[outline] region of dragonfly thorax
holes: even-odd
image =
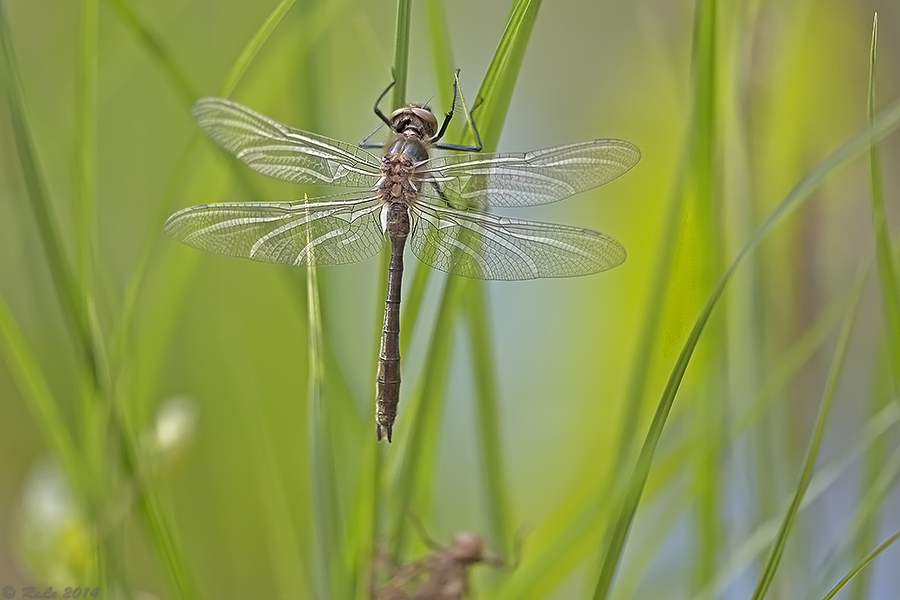
[[[397,151],[390,151],[382,158],[381,169],[382,175],[377,184],[377,192],[382,202],[409,205],[414,204],[418,194],[418,189],[416,184],[417,170],[422,161],[428,158],[427,153],[418,141],[400,138],[391,146],[392,150],[397,147]],[[419,155],[424,154],[424,159]]]
[[[437,131],[438,127],[437,119],[427,106],[415,105],[409,105],[393,112],[389,120],[392,131],[405,136],[422,140],[433,137]]]

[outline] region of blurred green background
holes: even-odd
[[[876,112],[899,96],[900,8],[896,3],[828,0],[764,2],[543,2],[524,50],[497,150],[519,151],[601,137],[627,138],[643,151],[640,165],[616,182],[556,205],[508,214],[598,229],[623,242],[630,257],[614,271],[585,278],[459,286],[438,272],[430,274],[414,327],[405,313],[404,383],[393,445],[375,445],[374,377],[385,273],[379,260],[307,272],[199,253],[163,236],[165,216],[191,204],[235,200],[292,200],[328,191],[287,185],[253,173],[204,138],[189,114],[194,99],[221,93],[252,39],[263,42],[229,97],[292,126],[355,143],[377,124],[371,104],[391,79],[397,6],[388,0],[267,2],[189,0],[48,2],[3,2],[4,63],[0,124],[0,585],[100,586],[103,597],[363,598],[375,541],[406,563],[428,552],[411,523],[417,515],[431,536],[444,544],[459,529],[480,532],[493,552],[519,564],[503,572],[477,567],[478,598],[599,598],[623,504],[640,449],[682,346],[720,276],[776,205],[832,152],[865,127],[873,12],[879,12]],[[870,550],[900,527],[896,313],[883,290],[897,285],[896,270],[870,268],[862,281],[856,318],[842,336],[858,276],[875,255],[869,160],[866,155],[837,169],[742,262],[712,314],[666,422],[610,595],[617,598],[751,598],[775,540],[786,540],[769,598],[820,598]],[[453,67],[471,104],[506,28],[511,3],[413,1],[408,97],[446,111]],[[900,598],[900,548],[889,547],[838,598]],[[900,143],[889,135],[880,146],[887,225],[898,222]],[[833,400],[817,455],[807,453],[823,398]],[[776,535],[798,490],[806,499],[789,531]],[[59,273],[72,272],[73,313],[67,311]],[[810,459],[816,466],[809,489],[797,483]],[[47,253],[47,238],[58,234],[61,262]],[[407,251],[406,297],[418,261]],[[41,188],[49,204],[49,222],[39,220]]]

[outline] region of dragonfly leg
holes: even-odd
[[[377,142],[369,142],[368,140],[384,126],[383,124],[380,124],[374,129],[360,141],[358,145],[363,148],[383,148],[385,144]]]
[[[446,114],[439,131],[429,140],[435,148],[459,151],[478,152],[482,150],[483,146],[477,127],[466,104],[465,99],[459,89],[459,69],[455,71],[454,92],[450,109]],[[454,144],[437,143],[444,135],[454,113],[457,97],[460,98],[466,117],[467,121],[471,126],[475,136],[477,144],[474,146]]]
[[[395,78],[392,77],[392,81],[376,100],[374,107],[374,112],[384,124],[390,127],[391,125],[389,120],[381,110],[379,106],[381,102],[391,89],[392,89],[396,82]],[[363,139],[367,140],[372,134]],[[362,147],[362,142],[360,144]]]

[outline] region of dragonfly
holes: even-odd
[[[486,280],[521,280],[594,274],[620,265],[626,258],[625,248],[612,237],[593,230],[505,217],[486,211],[490,207],[528,207],[555,202],[609,182],[631,169],[641,156],[637,146],[624,140],[600,139],[522,153],[480,153],[482,141],[461,92],[457,73],[451,106],[439,127],[437,117],[426,104],[409,104],[386,115],[379,107],[393,83],[377,98],[373,112],[392,135],[385,145],[369,141],[371,134],[355,145],[290,127],[231,100],[209,97],[198,100],[192,109],[196,121],[212,140],[260,174],[298,184],[323,184],[352,188],[356,191],[287,202],[231,202],[195,205],[171,215],[164,226],[168,235],[185,244],[209,252],[270,263],[312,267],[350,263],[380,254],[387,238],[391,249],[376,389],[376,437],[390,442],[400,395],[400,306],[404,248],[408,244],[419,260],[430,267],[453,275]],[[459,98],[477,144],[471,146],[442,142]],[[457,152],[433,157],[434,149]]]

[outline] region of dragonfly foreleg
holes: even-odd
[[[384,124],[390,127],[391,123],[379,107],[380,103],[397,82],[395,78],[392,74],[392,80],[391,82],[378,98],[374,106],[374,112]],[[365,140],[373,134],[371,134],[363,139]],[[360,144],[362,147],[362,142]]]

